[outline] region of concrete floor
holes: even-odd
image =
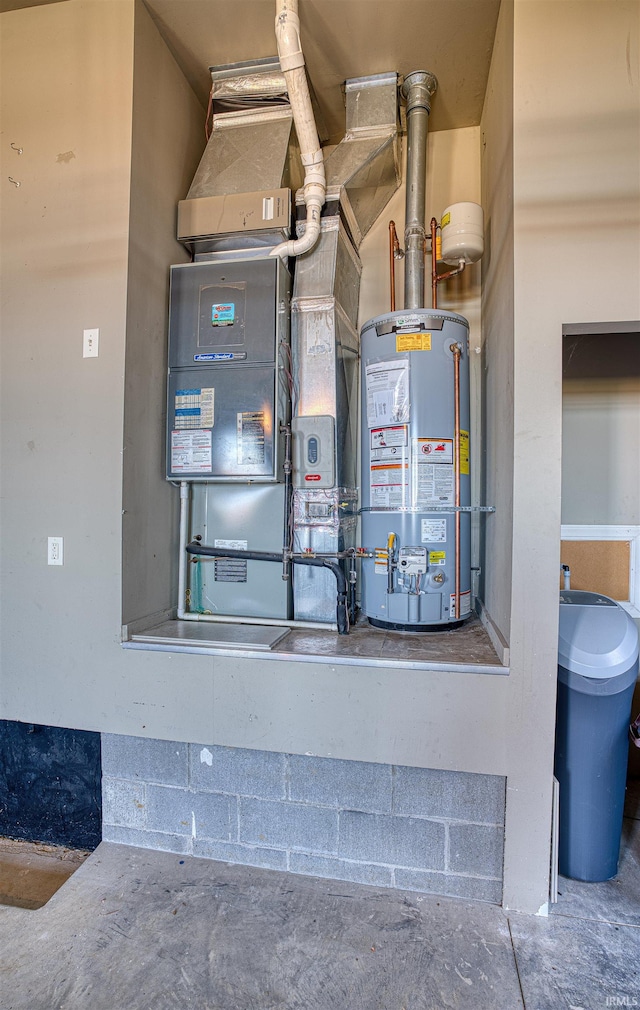
[[[103,843],[40,910],[0,906],[0,1010],[371,1010],[434,1010],[457,1008],[483,1010],[597,1010],[612,1006],[640,1006],[640,791],[636,785],[629,795],[620,870],[617,879],[603,884],[585,884],[561,879],[561,898],[548,919],[505,912],[497,906],[347,884]]]

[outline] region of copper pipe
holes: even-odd
[[[454,343],[449,345],[454,357],[454,419],[455,503],[456,508],[455,517],[455,611],[456,620],[460,620],[460,487],[460,369],[461,349],[458,344]]]
[[[431,266],[432,308],[437,310],[437,285],[438,281],[437,272],[436,242],[437,238],[437,220],[433,216],[430,223],[431,245]]]
[[[464,271],[466,265],[464,260],[460,260],[458,267],[445,273],[438,275],[437,279],[437,283],[451,278],[460,274]]]
[[[390,310],[395,312],[395,260],[400,251],[400,247],[396,229],[395,223],[392,219],[389,223],[389,246],[390,268]]]

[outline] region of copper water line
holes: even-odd
[[[437,239],[437,219],[433,216],[430,223],[431,245],[431,278],[432,300],[432,308],[437,310],[437,285],[438,281],[437,272],[437,255],[436,251]]]
[[[437,285],[442,282],[460,274],[465,270],[465,260],[460,259],[456,268],[438,275],[437,270],[437,232],[438,224],[436,218],[432,218],[430,223],[431,241],[431,263],[432,285],[432,308],[437,310]]]
[[[395,311],[395,260],[400,251],[400,247],[396,229],[395,223],[392,219],[389,223],[389,241],[390,273],[390,311]]]
[[[456,342],[449,345],[454,357],[454,429],[455,495],[455,614],[456,620],[460,620],[460,488],[460,475],[461,471],[460,448],[460,370],[461,348]]]

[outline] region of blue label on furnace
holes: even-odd
[[[211,309],[212,315],[212,326],[227,325],[233,325],[235,316],[235,307],[234,303],[222,303],[218,304],[213,304]]]

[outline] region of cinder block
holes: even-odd
[[[463,824],[452,824],[449,828],[449,854],[448,869],[455,872],[487,877],[502,878],[504,838],[504,828],[483,825]]]
[[[195,822],[196,838],[202,838],[218,840],[227,842],[236,841],[238,834],[238,824],[237,797],[210,793],[192,794]]]
[[[290,799],[302,802],[324,804],[336,807],[373,812],[390,813],[392,784],[391,765],[295,755],[289,757]]]
[[[393,777],[393,813],[409,816],[420,816],[494,824],[504,824],[505,800],[505,779],[501,776],[396,766]]]
[[[304,853],[290,853],[289,871],[302,874],[385,887],[392,887],[392,870],[388,867],[371,864],[354,862]]]
[[[102,784],[103,808],[103,824],[113,824],[127,827],[144,829],[147,824],[147,806],[146,785],[141,782],[133,782],[103,777]]]
[[[155,739],[109,734],[101,734],[103,775],[120,779],[139,780],[169,785],[186,786],[188,782],[188,744]]]
[[[192,815],[194,795],[185,789],[150,784],[147,788],[147,825],[149,829],[173,834],[192,835]]]
[[[232,863],[255,866],[279,870],[287,870],[287,853],[283,850],[243,845],[207,839],[195,838],[193,842],[193,854],[197,856]]]
[[[336,853],[338,829],[337,812],[333,810],[301,804],[242,798],[239,806],[240,841],[251,844],[271,846],[286,849],[301,849],[315,852]]]
[[[193,835],[195,828],[195,835],[230,840],[233,832],[235,837],[237,819],[235,798],[218,794],[197,794],[183,789],[154,785],[148,785],[147,790],[147,825],[150,829],[175,834]]]
[[[271,799],[285,799],[285,755],[280,753],[212,745],[206,746],[191,744],[189,748],[190,781],[192,788],[201,791],[222,792]]]
[[[426,820],[375,814],[369,814],[352,811],[342,811],[339,815],[339,856],[354,860],[428,869],[444,869],[444,854],[445,830],[442,824]]]
[[[189,837],[159,832],[138,830],[138,829],[112,825],[103,825],[103,840],[105,841],[156,850],[172,852],[183,855],[191,853],[191,838]]]
[[[502,897],[502,881],[479,878],[460,876],[406,869],[395,869],[395,887],[404,890],[409,890],[448,896],[480,900],[500,904]]]

